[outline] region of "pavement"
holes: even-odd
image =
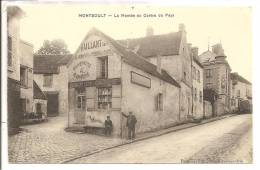
[[[136,140],[132,141],[124,139],[100,136],[89,134],[84,134],[72,133],[64,131],[65,126],[66,128],[67,117],[56,117],[50,118],[48,122],[38,124],[22,126],[24,130],[20,133],[9,137],[9,162],[12,163],[67,163],[72,162],[81,158],[97,154],[101,152],[122,146],[127,145],[141,141],[158,136],[161,136],[172,132],[177,131],[204,124],[221,119],[229,117],[234,115],[225,115],[227,116],[218,117],[206,120],[204,120],[200,123],[189,123],[153,132],[137,135]]]
[[[87,153],[113,146],[117,145],[122,144],[125,140],[117,138],[112,138],[94,135],[86,134],[70,133],[63,130],[67,125],[67,117],[63,116],[64,117],[55,117],[49,118],[49,121],[38,124],[29,125],[21,126],[23,130],[22,132],[12,136],[9,136],[8,140],[9,158],[9,163],[25,163],[23,164],[32,163],[36,164],[41,163],[61,163]]]
[[[223,164],[228,163],[252,163],[253,160],[252,155],[252,114],[246,114],[230,117],[217,121],[215,121],[190,128],[183,129],[178,131],[151,138],[148,140],[142,140],[126,145],[119,146],[112,149],[108,149],[101,152],[67,162],[72,164],[79,163],[186,163],[184,164],[190,163],[194,164],[201,163],[219,163]]]

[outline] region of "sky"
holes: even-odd
[[[58,4],[38,5],[25,5],[19,6],[25,11],[26,15],[21,21],[21,38],[29,43],[33,44],[35,53],[40,48],[44,40],[63,39],[66,43],[71,53],[74,53],[89,30],[93,27],[97,28],[114,39],[121,39],[141,37],[145,36],[147,26],[152,26],[154,30],[155,35],[178,31],[178,27],[180,23],[184,23],[187,34],[187,41],[193,45],[199,48],[199,54],[205,51],[214,44],[221,42],[228,60],[233,72],[237,72],[250,81],[252,81],[252,39],[251,8],[247,7],[174,7],[139,5],[135,6],[125,5],[115,5],[107,4],[106,6],[96,5],[87,5],[77,4],[71,5]],[[79,14],[106,14],[106,17],[80,17]],[[114,17],[121,14],[140,14],[142,17],[126,18],[128,17]],[[165,17],[143,17],[148,14],[163,14]],[[166,17],[165,14],[173,14],[175,17]],[[108,13],[112,15],[112,17],[107,17]]]

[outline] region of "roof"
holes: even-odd
[[[140,38],[123,40],[118,40],[119,43],[128,48],[133,50],[137,49],[136,53],[144,57],[150,57],[160,55],[165,56],[174,55],[178,55],[182,37],[182,33],[180,32],[176,32],[172,33],[159,35],[154,35]]]
[[[36,99],[41,99],[46,100],[47,99],[45,95],[35,81],[33,81],[33,98]]]
[[[200,56],[199,54],[199,59],[201,63],[206,62],[214,61],[216,56],[216,54],[208,50],[208,51],[203,52]]]
[[[250,82],[240,75],[236,73],[230,73],[230,78],[233,80],[237,80],[237,81],[251,85],[251,82]]]
[[[203,67],[203,66],[197,58],[193,57],[193,61],[198,64],[202,69]]]
[[[68,54],[69,55],[34,55],[34,73],[37,74],[58,74],[59,72],[59,66],[64,65],[66,65],[69,61],[71,57],[72,59],[72,55]]]
[[[144,58],[131,51],[126,49],[126,48],[121,45],[115,40],[98,30],[94,28],[93,31],[97,32],[100,34],[110,42],[116,50],[118,50],[122,55],[123,61],[130,65],[131,65],[141,70],[150,74],[175,86],[180,88],[180,86],[178,82],[163,69],[161,69],[161,73],[160,74],[157,70],[157,66],[149,62]]]

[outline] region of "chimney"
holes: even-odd
[[[146,37],[153,36],[154,35],[154,31],[152,27],[150,26],[148,26],[146,30]]]
[[[191,52],[192,52],[192,56],[195,58],[199,57],[198,56],[198,47],[192,47]]]
[[[179,32],[185,32],[185,25],[182,23],[180,23],[179,26]]]
[[[161,56],[159,54],[157,57],[157,70],[161,75]]]

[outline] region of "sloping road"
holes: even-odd
[[[75,160],[68,163],[252,163],[252,114],[245,114],[236,116],[235,116],[209,123],[191,128],[145,140],[133,143],[108,150],[92,155]]]

